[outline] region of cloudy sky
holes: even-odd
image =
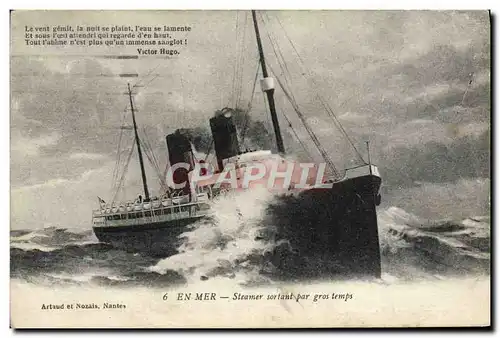
[[[224,11],[142,12],[14,12],[12,17],[11,44],[11,210],[12,228],[31,228],[47,226],[91,227],[91,209],[97,207],[97,196],[112,199],[113,174],[121,125],[130,121],[125,93],[127,82],[142,84],[135,97],[141,133],[146,136],[163,168],[166,156],[165,135],[179,127],[208,127],[208,119],[218,109],[227,106],[247,107],[250,100],[257,64],[255,37],[249,12]],[[353,153],[317,100],[318,94],[328,102],[364,157],[364,141],[370,140],[373,161],[379,166],[383,177],[383,207],[395,205],[424,217],[465,217],[489,212],[490,120],[490,25],[488,12],[378,11],[270,11],[259,14],[264,46],[270,67],[279,77],[288,79],[294,95],[309,123],[339,168],[353,163]],[[134,47],[43,48],[25,46],[23,26],[28,25],[190,25],[193,31],[175,36],[188,39],[188,45],[181,47],[178,58],[140,57],[135,60],[103,57],[111,55],[137,55]],[[321,158],[284,95],[277,90],[276,99],[289,154],[304,153],[282,114],[288,117],[296,133],[316,161]],[[135,196],[142,192],[137,158],[133,157],[125,183],[125,196]],[[257,91],[252,103],[251,117],[272,129],[261,92]],[[121,144],[127,146],[133,141],[131,131],[123,131]],[[158,187],[155,171],[147,167],[153,191]],[[137,79],[118,77],[122,73],[138,73]],[[282,56],[286,63],[285,74],[275,56]]]

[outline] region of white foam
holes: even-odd
[[[262,227],[262,221],[267,204],[274,197],[267,189],[251,189],[239,192],[233,191],[219,198],[212,206],[215,211],[215,218],[211,222],[202,221],[195,225],[195,229],[183,234],[187,241],[180,249],[181,253],[162,260],[149,269],[156,272],[164,273],[168,270],[174,270],[180,272],[187,278],[197,280],[202,276],[213,274],[215,270],[234,278],[238,269],[245,269],[251,278],[255,277],[251,266],[245,263],[246,257],[252,253],[261,253],[268,249],[268,245],[262,241],[255,240],[257,233]],[[240,278],[246,281],[246,277],[240,273]]]
[[[11,248],[15,248],[27,251],[38,250],[46,252],[54,251],[55,250],[59,248],[55,247],[52,247],[30,242],[11,241],[11,245],[10,243]]]

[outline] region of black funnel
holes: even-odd
[[[174,183],[179,184],[186,182],[188,182],[188,174],[194,167],[194,161],[191,143],[186,135],[180,130],[176,130],[175,132],[166,136],[166,139],[169,156],[169,162],[171,167],[178,163],[185,163],[189,165],[189,169],[180,168],[176,169],[173,173],[173,179]],[[185,189],[190,190],[187,183]]]
[[[234,124],[232,115],[228,110],[226,113],[222,113],[217,116],[210,119],[210,125],[214,142],[214,147],[217,159],[218,167],[221,172],[223,169],[223,160],[235,156],[239,154],[239,146],[236,127]]]

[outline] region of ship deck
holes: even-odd
[[[189,196],[180,196],[177,198],[170,198],[158,199],[150,201],[131,201],[114,206],[112,205],[104,205],[99,209],[93,211],[92,217],[93,227],[128,227],[160,223],[166,223],[178,220],[193,218],[199,218],[210,215],[210,208],[208,195],[205,193],[199,193],[195,201],[189,201]]]

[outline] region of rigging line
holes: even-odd
[[[459,105],[463,106],[465,99],[471,85],[472,85],[473,81],[474,72],[469,74],[469,79],[468,84],[465,91],[461,101],[461,104]]]
[[[279,46],[277,43],[273,42],[273,38],[268,33],[268,37],[276,57],[278,64],[279,65],[285,80],[285,85],[287,86],[290,97],[293,101],[293,105],[294,103],[297,107],[299,106],[292,91],[291,90],[291,86],[290,82],[292,81],[287,78],[286,70],[289,69],[286,67],[286,63],[284,60],[282,53],[278,53],[281,55],[281,59],[276,50],[275,45],[279,50]],[[289,72],[288,73],[288,77],[291,78],[291,76]],[[276,74],[274,71],[272,73]]]
[[[132,88],[134,88],[139,87],[142,80],[146,78],[150,75],[151,75],[153,71],[154,71],[159,68],[158,67],[162,65],[162,63],[158,63],[158,65],[150,70],[140,81],[132,86]],[[184,32],[184,36],[180,38],[180,40],[184,40],[187,36],[189,34],[188,32]],[[157,77],[161,75],[159,74],[157,74]]]
[[[239,90],[240,76],[242,65],[241,67],[241,63],[242,45],[242,38],[241,27],[242,23],[240,23],[238,30],[239,35],[238,36],[237,47],[236,56],[237,60],[236,65],[236,76],[235,81],[234,98],[233,107],[237,108],[239,96]]]
[[[116,171],[116,176],[112,190],[118,189],[117,188],[119,184],[119,180],[118,178],[120,174],[120,169],[119,169],[122,164],[120,162],[118,165],[117,173]],[[133,137],[132,137],[127,147],[123,148],[125,149],[129,149],[129,147],[131,148],[134,142],[135,138]],[[126,165],[127,164],[123,163],[123,171],[127,170],[126,169]],[[123,173],[122,174],[123,176]]]
[[[142,85],[142,89],[144,89],[148,87],[154,80],[160,76],[160,74],[156,74],[153,78],[143,86]],[[139,90],[138,90],[134,93],[133,94],[135,95],[139,93]]]
[[[272,34],[271,30],[266,30],[267,35],[274,53],[276,57],[277,62],[280,68],[284,78],[285,82],[289,89],[290,93],[294,100],[297,105],[297,103],[291,91],[291,81],[292,77],[287,65],[280,47],[276,39]]]
[[[234,87],[232,107],[236,107],[238,103],[238,94],[241,68],[241,63],[242,45],[241,36],[242,38],[241,29],[241,18],[239,18],[239,22],[238,23],[236,39],[237,39],[236,44],[236,53],[235,74],[235,78]]]
[[[11,93],[19,94],[54,94],[54,93],[58,94],[62,91],[59,89],[48,89],[40,90],[42,89],[31,90],[27,88],[28,89],[17,90],[15,89],[11,90]],[[86,93],[90,94],[113,95],[113,96],[118,95],[123,95],[123,93],[121,92],[112,92],[100,90],[95,89],[97,90],[87,90]],[[67,88],[65,90],[66,92],[74,94],[79,92],[82,90],[77,89],[73,89]]]
[[[306,130],[310,136],[313,142],[322,156],[323,158],[333,169],[336,172],[335,166],[333,164],[330,160],[326,152],[321,145],[318,138],[317,137],[307,124],[307,122],[297,106],[296,106],[292,104],[293,107],[296,112],[303,123]],[[286,93],[284,94],[290,99],[289,95],[290,94]],[[285,93],[287,91],[283,88],[282,88]]]
[[[126,116],[127,106],[125,106],[122,119],[120,126],[120,131],[118,143],[117,148],[117,153],[115,165],[113,172],[111,189],[114,189],[118,175],[119,168],[121,156],[121,144],[123,133],[123,129],[121,128],[124,124]]]
[[[252,90],[252,92],[247,108],[250,111],[252,109],[254,94],[255,96],[256,85],[258,80],[259,70],[261,65],[259,60],[257,57],[256,62],[257,66],[256,67],[256,73]]]
[[[234,60],[233,70],[232,91],[230,99],[229,97],[229,102],[228,106],[234,106],[235,104],[235,90],[236,74],[238,58],[238,53],[236,53]],[[239,12],[237,9],[236,14],[235,22],[236,20],[235,27],[235,41],[236,49],[238,49],[238,36],[239,16]]]
[[[242,137],[241,143],[243,144],[245,139],[246,133],[248,127],[249,119],[249,115],[252,105],[253,99],[255,94],[256,86],[258,79],[260,64],[259,60],[257,60],[257,67],[255,76],[251,95],[245,115],[244,123],[245,121],[245,123],[242,130],[242,134],[241,139]]]
[[[278,17],[275,16],[275,18],[278,22],[282,29],[285,34],[285,36],[290,43],[292,47],[295,52],[295,53],[299,59],[299,61],[303,64],[301,65],[305,65],[305,63],[301,57],[292,41],[288,35],[284,27]]]
[[[284,112],[284,111],[280,109],[280,111],[285,118],[288,123],[289,127],[292,131],[297,140],[300,144],[304,150],[309,160],[313,161],[313,159],[307,148],[303,142],[298,135],[296,131],[293,127],[290,120]]]
[[[144,154],[145,152],[146,157],[152,166],[159,181],[161,188],[164,188],[164,183],[161,177],[160,171],[159,168],[155,162],[154,156],[152,150],[151,145],[148,143],[143,139],[141,143],[145,150]]]
[[[117,148],[117,152],[115,162],[115,164],[112,177],[112,182],[111,189],[114,189],[116,182],[117,176],[118,178],[118,173],[120,161],[121,145],[121,141],[123,132],[122,129],[119,136],[119,140]]]
[[[156,67],[155,67],[149,70],[148,73],[135,84],[132,87],[132,89],[140,86],[141,81],[142,81],[150,75],[152,74],[152,72],[156,70],[161,64],[160,62]]]
[[[275,45],[269,33],[267,33],[268,39],[269,37],[270,44],[276,57],[277,62],[281,70],[282,75],[285,80],[285,82],[289,87],[289,82],[290,82],[287,76],[285,69],[278,53],[276,50]]]
[[[130,161],[135,148],[135,142],[133,142],[133,143],[128,156],[127,161],[118,186],[112,200],[111,205],[113,205],[115,201],[117,196],[123,185],[124,179],[129,167]]]
[[[153,149],[152,144],[146,133],[146,131],[144,127],[143,128],[143,133],[144,135],[143,140],[146,142],[149,154],[147,153],[148,158],[151,164],[154,168],[160,184],[162,189],[166,187],[166,183],[161,175],[160,163],[159,162],[158,158],[157,158]]]
[[[159,169],[155,163],[151,151],[145,151],[146,157],[150,163],[155,169],[155,173],[157,177],[159,182],[162,189],[164,189],[166,185],[165,184],[161,176],[160,170]],[[144,146],[144,143],[143,144]]]
[[[241,27],[242,23],[240,23],[240,26],[238,30],[239,36],[238,34],[237,49],[236,56],[237,60],[236,65],[236,69],[235,86],[234,93],[233,106],[235,109],[238,105],[239,96],[240,80],[240,75],[242,70],[242,66],[241,62],[243,50],[242,45],[243,44],[242,39],[243,35],[241,32],[242,28]]]
[[[121,129],[119,135],[119,139],[117,143],[116,155],[115,164],[114,171],[113,169],[112,184],[111,189],[113,189],[115,184],[115,181],[117,177],[117,174],[120,161],[121,146],[121,142],[123,133],[123,129]]]
[[[148,83],[143,86],[142,85],[142,89],[144,89],[150,84],[157,78],[161,75],[160,74],[156,74]]]
[[[331,108],[327,102],[325,102],[321,96],[317,95],[318,98],[327,112],[330,117],[331,117],[333,121],[337,123],[337,128],[339,128],[344,135],[347,140],[353,148],[360,159],[364,164],[367,164],[363,157],[356,147],[351,139],[347,133],[338,119],[338,118]]]
[[[158,161],[153,150],[152,144],[147,135],[145,128],[143,126],[142,131],[143,135],[141,143],[145,146],[146,154],[147,155],[151,165],[152,165],[156,172],[159,177],[160,175],[160,169]]]
[[[117,182],[116,181],[117,176],[118,178],[119,167],[120,151],[119,151],[121,140],[123,130],[124,129],[120,128],[120,142],[118,142],[118,146],[116,167],[116,171],[113,172],[113,177],[112,182]],[[123,114],[123,118],[122,122],[121,127],[124,126],[124,123],[128,109],[128,104],[124,106]],[[131,150],[131,152],[127,161],[127,164],[124,170],[124,173],[127,171],[128,165],[130,161],[130,158],[132,154],[133,150]],[[114,198],[112,199],[116,198],[118,191],[117,191]],[[123,179],[124,174],[122,176],[122,181]],[[112,189],[114,188],[112,183]],[[160,65],[158,65],[155,69],[159,66]],[[137,84],[133,86],[135,87]],[[132,148],[133,149],[134,145]]]
[[[167,174],[169,167],[169,162],[167,161],[165,165],[165,170],[163,171],[162,178],[164,178],[168,175]],[[163,193],[169,193],[167,192],[171,189],[170,188],[167,184],[165,188],[164,187],[165,192]]]
[[[243,27],[243,34],[241,44],[241,51],[240,55],[241,55],[240,69],[239,80],[238,97],[236,105],[236,107],[239,107],[240,105],[243,88],[243,82],[244,74],[243,67],[245,63],[246,56],[245,49],[246,34],[247,32],[248,12],[245,12],[245,15]]]
[[[263,100],[266,113],[266,120],[268,128],[273,128],[272,125],[271,116],[270,118],[270,113],[268,105],[267,96],[263,91],[262,93],[262,98]]]
[[[181,90],[182,97],[183,113],[181,119],[180,117],[180,122],[184,122],[186,118],[186,111],[185,98],[184,87],[183,78],[181,74],[180,78]]]
[[[129,165],[135,146],[135,141],[131,148],[126,165],[123,172],[114,196],[112,200],[112,205],[114,204],[118,197],[120,193],[123,189],[123,187],[125,180],[126,175],[128,172]]]
[[[343,126],[338,119],[336,115],[333,110],[325,100],[317,92],[317,97],[319,98],[328,114],[338,123],[337,128],[339,128],[341,132],[346,138],[355,151],[356,153],[363,163],[366,163],[359,151]],[[275,18],[278,22],[284,32],[287,39],[292,47],[300,62],[302,67],[305,71],[301,73],[307,82],[309,79],[305,75],[306,71],[310,76],[311,72],[305,67],[305,63],[298,52],[293,42],[290,38],[281,22],[277,16]],[[317,87],[319,87],[313,77],[311,77],[313,84]],[[328,111],[327,106],[329,109]]]
[[[21,72],[11,72],[10,74],[15,77],[40,77],[45,78],[49,76],[57,77],[61,77],[64,76],[60,73],[52,74],[54,73],[42,72],[25,73]],[[102,78],[110,78],[119,77],[119,74],[108,73],[104,73],[89,75],[88,73],[76,72],[71,72],[71,76],[79,76],[79,78],[91,79]],[[90,76],[85,76],[88,75]]]
[[[162,176],[161,177],[161,172],[160,165],[158,159],[155,155],[153,151],[152,153],[154,162],[155,162],[156,173],[158,177],[160,184],[163,188],[166,185],[164,180]]]
[[[144,128],[142,128],[142,133],[143,135],[141,137],[140,143],[143,149],[145,154],[149,157],[150,164],[152,165],[153,169],[155,169],[154,164],[151,159],[151,146],[146,136]]]
[[[160,74],[156,74],[155,76],[150,79],[150,81],[143,86],[142,87],[143,89],[147,88],[147,86],[153,82],[156,78],[160,76]],[[159,65],[157,65],[153,70],[157,68],[158,68]],[[137,87],[137,84],[134,86],[132,87]],[[134,93],[136,94],[139,92],[137,91]],[[128,105],[127,105],[125,109],[127,109]],[[151,70],[150,73],[152,72]]]
[[[287,85],[289,94],[295,105],[299,108],[299,104],[297,102],[292,90],[291,81],[292,77],[287,65],[280,47],[275,37],[271,35],[267,29],[268,34],[267,34],[272,47],[276,57],[278,64],[279,65],[285,80],[285,85]]]
[[[273,36],[272,29],[268,29],[269,30],[266,30],[267,34],[272,46],[278,61],[279,62],[280,57],[281,59],[284,67],[282,67],[283,73],[285,77],[287,73],[290,78],[291,81],[291,73],[289,70],[286,62],[280,47],[278,43],[277,44],[277,39]],[[269,17],[266,12],[264,15],[266,16],[267,24],[271,25]],[[274,47],[275,44],[277,48],[277,53]],[[265,23],[264,19],[261,20]],[[277,54],[278,51],[279,55],[279,57]],[[284,79],[287,80],[286,78]],[[262,13],[261,16],[262,17]]]
[[[211,142],[208,148],[208,151],[205,157],[204,161],[206,162],[209,156],[213,149],[214,141],[213,137],[211,141]]]
[[[239,108],[241,99],[243,84],[243,79],[244,75],[243,66],[245,59],[245,52],[244,54],[245,47],[246,33],[248,17],[247,13],[245,12],[244,22],[240,25],[239,31],[243,30],[240,35],[237,46],[237,63],[235,84],[234,103],[234,108]],[[240,27],[243,25],[243,28]]]
[[[293,106],[294,105],[298,107],[299,106],[290,88],[291,88],[290,82],[288,78],[287,79],[287,74],[286,70],[288,70],[287,65],[286,67],[286,62],[284,62],[284,58],[281,52],[279,53],[277,52],[276,47],[279,49],[279,45],[275,42],[272,36],[270,35],[269,30],[266,30],[267,35],[274,53],[276,57],[277,62],[281,70],[281,72],[285,81],[285,85],[287,85],[289,89],[289,94],[288,98],[291,102]],[[292,78],[291,77],[290,73],[288,71],[288,77]],[[261,18],[264,23],[264,20],[262,16],[261,17]],[[272,72],[276,75],[274,71]],[[270,64],[269,67],[271,68]],[[284,86],[283,83],[282,86]]]
[[[158,67],[163,63],[158,63],[156,67],[152,68],[143,78],[131,87],[132,89],[135,88],[139,87],[142,80],[146,78],[150,75],[151,75],[154,70],[158,69]],[[189,34],[188,32],[184,32],[184,36],[180,38],[180,40],[184,40],[187,36]],[[158,73],[156,77],[161,76]]]
[[[321,96],[317,95],[317,97],[327,112],[329,116],[333,121],[336,126],[341,132],[355,151],[355,152],[361,161],[366,164],[366,162],[363,157],[346,131],[331,107]]]
[[[283,84],[277,76],[278,85],[279,84],[285,95],[290,101],[294,109],[301,120],[305,128],[308,133],[325,161],[329,166],[332,170],[335,176],[339,176],[338,171],[319,141],[319,140],[312,130],[309,127],[305,118],[298,108],[298,106],[294,105],[291,99],[290,95],[283,85]],[[270,66],[272,72],[274,72]]]
[[[302,68],[308,73],[311,74],[311,72],[305,67],[305,63],[304,61],[298,52],[293,42],[287,33],[284,27],[278,17],[275,17],[282,29],[286,37],[293,49],[296,55],[301,63]],[[319,87],[317,83],[315,81],[313,77],[311,77],[311,79],[315,85]],[[309,79],[305,77],[304,72],[301,72],[305,79],[308,80],[310,80]]]

